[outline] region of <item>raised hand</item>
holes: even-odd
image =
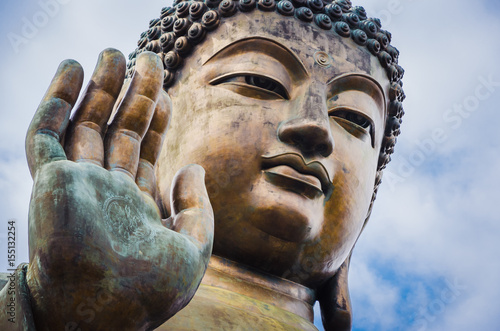
[[[172,192],[172,230],[164,227],[155,199],[154,166],[169,119],[171,101],[162,89],[163,69],[161,61],[155,54],[146,52],[138,57],[135,73],[118,107],[114,106],[124,83],[125,59],[119,51],[108,49],[103,52],[86,91],[71,120],[70,114],[82,87],[83,72],[79,64],[69,59],[61,64],[30,125],[26,143],[27,157],[34,184],[29,214],[30,260],[27,276],[35,322],[38,330],[138,330],[155,328],[181,309],[191,300],[203,276],[211,254],[213,238],[213,214],[204,184],[204,169],[193,164],[180,170],[174,180]]]

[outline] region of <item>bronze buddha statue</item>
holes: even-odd
[[[152,20],[127,65],[121,52],[110,49],[103,51],[85,94],[70,119],[70,113],[80,93],[84,73],[76,61],[63,61],[33,120],[27,136],[27,154],[34,185],[30,207],[30,264],[19,267],[17,274],[18,287],[15,294],[0,293],[3,305],[14,297],[19,302],[17,327],[40,330],[108,330],[112,329],[207,330],[313,330],[313,304],[319,300],[325,330],[350,330],[351,312],[347,282],[350,255],[370,213],[384,168],[391,158],[403,114],[402,68],[397,64],[399,53],[390,43],[391,36],[376,19],[368,18],[362,7],[353,7],[350,1],[297,0],[182,1],[162,10],[160,18]],[[0,325],[11,326],[4,315]]]

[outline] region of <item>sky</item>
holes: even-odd
[[[386,171],[371,218],[354,251],[349,278],[354,315],[354,330],[499,330],[500,278],[500,225],[496,203],[499,203],[500,171],[499,106],[500,102],[500,3],[496,0],[456,1],[416,0],[353,0],[354,4],[365,6],[369,16],[381,18],[384,28],[392,32],[394,45],[401,51],[400,63],[405,69],[404,88],[408,98],[404,103],[406,114],[394,156]],[[128,0],[1,0],[0,8],[0,272],[7,268],[7,230],[9,221],[15,220],[17,245],[16,264],[28,261],[27,244],[27,214],[32,183],[24,152],[24,137],[30,121],[59,63],[72,57],[83,65],[87,81],[100,51],[112,46],[127,54],[134,49],[140,34],[170,1],[150,0],[146,3]]]

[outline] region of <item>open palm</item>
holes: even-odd
[[[28,161],[34,181],[29,217],[30,257],[27,279],[32,298],[32,306],[37,330],[83,329],[94,330],[113,329],[154,329],[185,306],[192,298],[203,276],[211,254],[213,238],[213,214],[204,184],[204,170],[195,164],[181,169],[175,177],[171,197],[172,219],[163,223],[155,198],[154,168],[170,115],[170,99],[162,89],[163,67],[160,59],[153,53],[142,53],[137,60],[136,71],[117,107],[117,100],[124,83],[125,61],[121,53],[111,48],[103,52],[81,102],[70,120],[70,113],[79,95],[83,79],[83,71],[77,62],[68,59],[61,64],[30,125],[26,145]]]

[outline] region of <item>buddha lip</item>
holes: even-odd
[[[313,161],[307,164],[304,159],[300,154],[294,153],[285,153],[272,156],[262,156],[262,169],[265,170],[279,166],[287,166],[304,175],[311,175],[319,179],[321,183],[321,189],[327,200],[329,199],[333,191],[333,186],[332,182],[329,178],[328,173],[324,165],[318,161]]]

